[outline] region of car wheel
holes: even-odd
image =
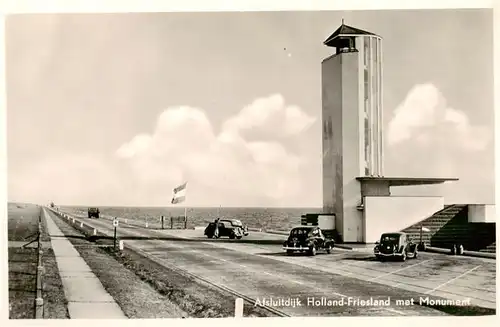
[[[233,235],[232,233],[229,237],[230,239],[234,239],[235,237],[234,233]]]
[[[242,238],[242,236],[238,236],[235,238],[240,239]]]
[[[314,246],[312,246],[309,251],[309,252],[311,256],[315,256],[316,254],[316,247]]]
[[[286,253],[288,255],[292,255],[293,253],[293,251],[291,250],[287,250]]]

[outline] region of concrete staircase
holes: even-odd
[[[495,243],[489,245],[485,248],[480,250],[480,252],[492,253],[496,253],[496,242],[493,242]]]
[[[448,205],[441,210],[435,213],[430,217],[427,218],[422,221],[408,227],[402,230],[402,231],[406,233],[416,242],[420,242],[420,230],[422,225],[430,230],[430,232],[422,232],[422,241],[428,245],[435,246],[431,244],[431,240],[434,235],[444,226],[448,223],[467,207],[466,205]]]
[[[448,205],[442,210],[437,212],[428,218],[403,230],[416,242],[420,242],[420,226],[422,225],[430,230],[430,232],[423,232],[422,241],[433,247],[449,248],[454,244],[462,244],[465,250],[473,251],[496,252],[496,236],[494,223],[468,223],[468,205]]]

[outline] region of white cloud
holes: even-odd
[[[452,177],[459,178],[459,182],[453,182],[443,186],[421,187],[405,187],[394,190],[395,194],[433,194],[434,190],[438,194],[446,194],[445,202],[450,203],[467,203],[488,201],[492,198],[493,170],[492,152],[483,151],[492,148],[489,144],[493,133],[483,126],[473,126],[465,113],[457,109],[447,106],[445,98],[433,84],[420,84],[411,89],[406,98],[396,109],[388,127],[387,142],[390,147],[386,154],[386,175],[421,177]],[[476,187],[483,182],[482,187]]]
[[[286,106],[284,98],[279,94],[275,94],[265,98],[259,98],[249,105],[245,107],[234,117],[227,120],[223,126],[223,130],[227,132],[245,132],[250,130],[255,133],[264,132],[267,134],[278,134],[281,136],[289,136],[298,134],[310,127],[314,123],[316,119],[308,115],[296,106]]]
[[[296,135],[306,130],[316,120],[295,106],[286,106],[282,95],[273,95],[266,98],[260,98],[223,123],[220,133],[215,132],[206,114],[201,109],[184,106],[166,109],[159,117],[154,131],[150,134],[141,134],[136,136],[129,142],[122,145],[116,152],[117,156],[127,161],[133,178],[141,185],[147,189],[150,184],[160,185],[169,190],[178,183],[188,180],[188,199],[194,203],[204,203],[214,205],[213,201],[227,201],[240,205],[258,205],[257,199],[267,198],[276,201],[285,201],[300,194],[301,181],[300,168],[304,161],[300,154],[290,153],[281,142],[273,141],[265,141],[253,142],[246,139],[244,133],[250,131],[255,134],[271,132],[281,137]]]
[[[409,92],[406,98],[396,109],[388,127],[387,140],[389,145],[397,145],[415,138],[421,145],[448,146],[460,147],[467,150],[481,150],[485,148],[490,140],[488,135],[488,131],[482,126],[472,126],[466,114],[459,110],[447,106],[445,98],[437,88],[432,84],[427,83],[414,86]]]

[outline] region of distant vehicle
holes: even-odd
[[[55,206],[55,205],[52,201],[50,204],[51,209],[52,208],[56,207]]]
[[[218,233],[216,233],[216,222],[212,222],[208,224],[208,225],[205,229],[204,234],[209,238],[218,238],[222,236],[230,237],[228,238],[233,239],[240,239],[244,236],[248,236],[248,227],[242,224],[241,220],[231,219],[222,219],[218,221]]]
[[[410,239],[409,235],[403,232],[396,232],[392,233],[385,233],[381,235],[380,241],[377,241],[374,249],[374,253],[377,259],[383,261],[387,258],[398,258],[403,261],[406,261],[407,258],[418,258],[418,253],[417,244]]]
[[[283,248],[289,256],[295,252],[306,252],[310,255],[314,256],[320,250],[325,251],[330,254],[335,245],[335,243],[333,239],[325,237],[320,227],[316,226],[299,226],[301,227],[296,227],[291,230],[288,239],[283,243]]]
[[[88,218],[93,218],[91,217],[99,218],[100,212],[99,208],[91,207],[92,208],[88,208]]]

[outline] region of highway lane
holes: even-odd
[[[163,261],[181,268],[187,271],[201,276],[217,284],[223,285],[236,291],[256,299],[300,299],[303,306],[289,307],[279,306],[275,307],[293,316],[352,315],[441,315],[441,312],[420,306],[395,306],[396,299],[404,299],[417,298],[418,294],[391,287],[346,276],[329,273],[301,265],[280,261],[268,257],[212,246],[203,242],[195,242],[170,238],[170,240],[126,240],[127,244],[133,245]],[[389,307],[372,307],[352,305],[323,305],[315,306],[307,305],[307,298],[341,300],[347,301],[348,298],[367,300],[371,298],[384,299],[391,298],[391,303]],[[161,231],[132,228],[121,225],[118,230],[118,236],[123,238],[130,237],[143,237],[148,238],[161,236]],[[112,229],[110,221],[78,218],[111,235]],[[319,255],[315,258],[306,258],[314,260],[323,256]],[[345,253],[339,251],[332,255]]]

